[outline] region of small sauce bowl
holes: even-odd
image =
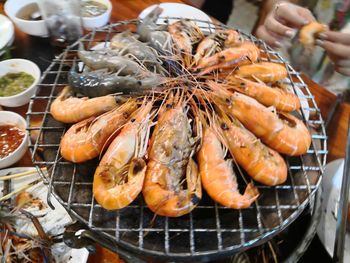
[[[3,168],[8,167],[14,164],[20,160],[23,157],[27,150],[28,146],[28,140],[29,138],[28,133],[26,130],[26,122],[24,118],[18,114],[13,112],[7,111],[0,111],[0,125],[13,125],[21,129],[25,134],[20,145],[12,152],[7,156],[3,158],[0,158],[0,169]]]
[[[31,86],[30,86],[23,91],[15,95],[11,96],[0,96],[0,105],[8,107],[17,107],[26,104],[30,101],[31,96],[33,96],[36,91],[37,85],[40,79],[41,73],[40,69],[36,64],[29,60],[23,59],[9,59],[0,62],[0,77],[5,75],[11,72],[24,72],[34,77],[34,81]]]

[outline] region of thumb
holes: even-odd
[[[282,19],[287,22],[288,25],[290,25],[295,28],[300,28],[305,25],[315,20],[315,19],[312,14],[308,9],[292,4],[286,4],[282,3],[279,8],[275,11],[279,18]]]

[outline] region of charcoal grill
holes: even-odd
[[[284,229],[297,218],[314,195],[320,183],[327,153],[325,128],[320,112],[310,91],[298,73],[277,53],[260,40],[239,30],[242,36],[258,45],[261,49],[263,60],[283,63],[288,71],[288,81],[299,98],[305,102],[300,114],[312,134],[312,145],[305,155],[297,157],[285,157],[288,167],[288,179],[284,184],[272,187],[256,184],[262,196],[249,208],[242,210],[235,210],[222,207],[205,196],[193,212],[179,218],[155,217],[145,204],[141,195],[130,206],[118,211],[107,211],[95,202],[92,193],[92,183],[94,170],[99,160],[95,160],[82,164],[73,164],[62,159],[59,152],[59,140],[69,126],[55,121],[49,113],[50,105],[60,91],[67,83],[67,74],[77,56],[78,44],[82,43],[88,49],[98,44],[106,46],[112,34],[129,29],[135,31],[139,20],[128,20],[109,25],[91,32],[67,48],[64,52],[54,59],[43,75],[35,96],[31,98],[27,115],[28,124],[37,117],[42,117],[42,124],[36,127],[29,126],[29,132],[39,134],[37,140],[29,145],[34,165],[48,167],[49,177],[42,176],[49,189],[48,202],[54,195],[69,213],[83,223],[101,243],[111,242],[109,247],[118,253],[118,249],[124,249],[134,254],[169,260],[206,260],[236,253],[265,242]],[[193,20],[201,23],[202,30],[207,33],[228,27],[222,25],[216,25],[203,21]],[[244,187],[246,175],[237,169],[239,183]],[[37,155],[42,155],[43,159],[38,160]]]

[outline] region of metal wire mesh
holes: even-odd
[[[73,164],[62,159],[59,149],[61,137],[69,127],[52,119],[49,110],[50,105],[60,91],[67,83],[67,74],[75,58],[79,42],[88,49],[100,43],[106,45],[113,34],[128,29],[135,31],[138,20],[129,20],[110,25],[91,32],[69,47],[59,56],[55,58],[43,75],[36,94],[30,101],[27,117],[27,122],[39,117],[43,119],[42,124],[36,127],[29,126],[29,132],[39,134],[38,139],[29,146],[34,164],[38,166],[47,166],[49,173],[49,178],[43,176],[44,180],[49,186],[49,199],[54,195],[70,213],[84,223],[94,232],[100,234],[124,248],[140,254],[176,260],[203,258],[231,254],[262,243],[271,238],[297,218],[314,194],[320,183],[327,152],[324,123],[316,104],[314,98],[300,76],[279,54],[254,37],[240,32],[242,36],[261,46],[262,60],[283,63],[288,71],[289,82],[300,99],[305,101],[301,111],[301,116],[312,134],[312,144],[307,153],[299,157],[285,157],[288,167],[288,179],[284,184],[273,187],[256,184],[262,196],[249,208],[242,210],[228,209],[217,204],[205,195],[197,208],[190,214],[177,218],[157,217],[149,210],[140,195],[130,206],[118,211],[107,211],[95,202],[92,192],[92,183],[94,171],[99,160],[94,160],[81,164]],[[200,20],[202,29],[206,34],[226,26],[215,25]],[[242,178],[238,178],[239,185],[245,186]],[[37,159],[40,154],[44,159]]]

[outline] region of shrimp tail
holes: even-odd
[[[256,200],[259,195],[259,193],[258,189],[253,183],[249,183],[246,188],[243,195],[244,198],[252,202],[252,200]]]

